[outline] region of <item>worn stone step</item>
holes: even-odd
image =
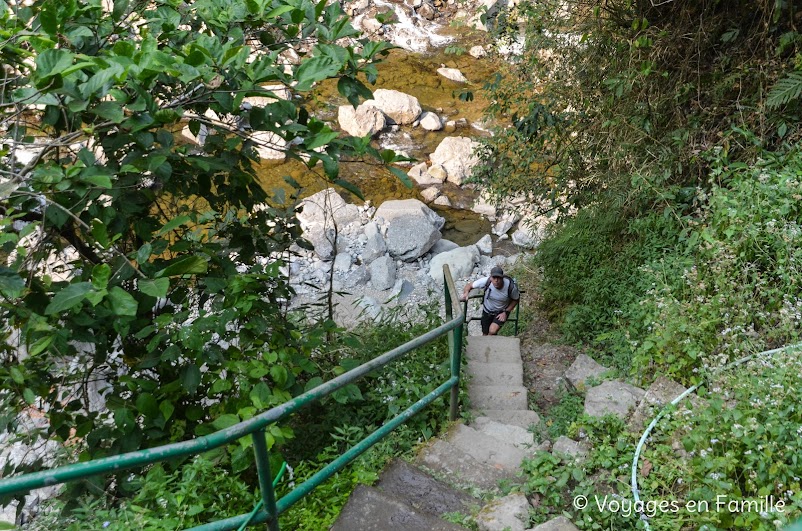
[[[381,474],[375,486],[403,501],[417,510],[437,516],[447,513],[459,512],[465,514],[471,514],[471,509],[478,506],[482,503],[477,499],[463,491],[454,489],[433,477],[417,467],[400,459],[395,459]]]
[[[458,423],[451,428],[446,436],[446,441],[453,446],[463,451],[478,461],[496,468],[501,467],[516,472],[523,459],[528,456],[527,452],[509,443],[495,438],[463,424]]]
[[[520,342],[519,338],[499,336],[469,336],[465,354],[468,361],[477,361],[486,363],[491,362],[500,362],[504,363],[520,361]]]
[[[503,423],[484,416],[476,418],[471,424],[471,427],[485,434],[500,440],[511,444],[523,450],[530,450],[534,445],[534,434],[526,429],[516,425]]]
[[[503,410],[485,409],[481,411],[482,416],[489,418],[496,421],[521,427],[528,430],[531,426],[537,426],[540,422],[540,417],[536,412],[529,410]]]
[[[436,516],[420,512],[397,498],[376,488],[364,485],[357,485],[335,523],[330,529],[334,531],[464,531],[465,528],[441,519]]]
[[[495,467],[482,463],[463,451],[440,439],[437,439],[420,451],[416,459],[416,464],[426,467],[436,473],[447,477],[456,487],[461,488],[472,486],[485,490],[494,491],[498,490],[498,484],[502,479],[514,477],[514,473],[502,467]]]
[[[516,362],[493,362],[489,363],[474,361],[468,361],[466,368],[466,373],[471,376],[470,385],[490,385],[523,386],[523,364],[520,359]]]
[[[528,402],[527,389],[522,386],[498,386],[468,385],[468,393],[472,410],[478,412],[486,409],[491,410],[524,410],[528,409]]]

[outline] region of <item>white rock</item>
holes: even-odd
[[[477,241],[475,244],[480,253],[484,255],[488,255],[492,254],[493,246],[492,241],[492,237],[488,234]]]
[[[450,207],[453,205],[452,204],[449,198],[445,195],[440,195],[434,200],[434,204],[440,206]]]
[[[406,125],[413,123],[420,115],[422,111],[421,107],[417,98],[396,90],[378,89],[374,91],[374,99],[365,101],[364,105],[372,105],[380,109],[383,113],[397,124]]]
[[[440,184],[444,180],[438,180],[428,173],[428,166],[426,162],[422,162],[412,167],[409,171],[407,175],[419,185]]]
[[[439,164],[432,164],[427,171],[428,175],[437,183],[441,183],[445,182],[449,175],[443,165]]]
[[[421,196],[425,202],[430,203],[432,202],[440,196],[440,190],[435,187],[430,187],[421,191]]]
[[[488,54],[487,53],[483,47],[478,45],[470,48],[468,54],[475,58],[480,58],[484,57]]]
[[[434,281],[439,283],[443,283],[443,275],[442,268],[444,264],[448,264],[453,278],[463,278],[469,276],[478,262],[480,254],[475,245],[465,246],[438,254],[431,259],[429,266],[429,274]]]
[[[442,165],[448,175],[447,180],[459,186],[471,175],[473,167],[477,165],[480,159],[474,153],[480,144],[468,137],[446,137],[438,146],[435,151],[431,156],[432,163]]]
[[[339,107],[338,112],[338,121],[341,128],[347,133],[352,136],[361,137],[368,135],[373,136],[385,128],[386,124],[386,119],[384,114],[375,106],[364,103],[355,108],[350,105],[344,105]]]
[[[438,131],[443,128],[443,124],[439,116],[435,113],[429,111],[425,111],[421,116],[420,121],[420,126],[424,129],[428,131]]]
[[[457,82],[464,83],[468,81],[466,77],[463,75],[459,69],[453,68],[442,67],[437,69],[437,73],[442,76],[450,80]]]

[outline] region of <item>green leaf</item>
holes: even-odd
[[[25,288],[25,282],[23,278],[13,270],[3,266],[0,266],[0,294],[7,299],[15,299],[19,297]]]
[[[93,287],[99,290],[106,288],[111,277],[111,267],[107,264],[97,264],[92,270],[92,283]]]
[[[88,111],[104,119],[118,124],[122,122],[125,117],[122,104],[111,101],[104,101]]]
[[[332,77],[339,72],[341,65],[334,62],[331,57],[326,56],[324,57],[315,57],[302,63],[298,69],[296,74],[297,78],[296,90],[302,92],[310,90],[316,82]]]
[[[91,184],[99,188],[107,189],[112,188],[112,183],[110,175],[103,175],[97,174],[95,175],[91,175],[81,176],[80,180],[89,184]]]
[[[159,236],[163,235],[169,232],[182,225],[189,223],[191,220],[190,216],[185,215],[181,215],[171,220],[162,227],[155,235]]]
[[[101,220],[96,218],[91,220],[91,232],[95,240],[103,249],[107,249],[110,245],[110,242],[106,226]]]
[[[165,420],[169,420],[173,413],[175,408],[170,402],[165,400],[160,403],[159,408]]]
[[[136,261],[140,264],[147,263],[149,260],[152,253],[152,246],[150,243],[146,243],[140,247],[140,248],[137,252]]]
[[[201,274],[207,271],[208,264],[204,259],[198,256],[187,256],[172,260],[168,266],[156,273],[156,278],[163,277],[197,274]]]
[[[13,381],[19,384],[24,384],[25,380],[23,373],[16,367],[12,366],[9,370],[10,375]]]
[[[153,418],[157,416],[160,412],[158,403],[151,393],[141,393],[136,400],[136,407],[139,412],[147,417]]]
[[[88,282],[79,282],[68,286],[55,294],[55,295],[44,311],[46,315],[52,315],[70,309],[79,304],[85,299],[86,293],[92,289],[92,285]]]
[[[786,104],[798,99],[802,96],[802,72],[790,72],[788,76],[778,81],[769,92],[767,96],[766,103],[767,108],[771,109],[775,109]]]
[[[310,150],[326,145],[330,142],[338,137],[339,133],[330,130],[326,131],[324,128],[324,131],[305,139],[304,144],[306,148]]]
[[[338,82],[337,86],[338,92],[346,98],[352,106],[357,107],[359,104],[361,99],[364,100],[372,99],[373,95],[370,89],[360,81],[356,79],[348,77],[341,77]]]
[[[117,315],[126,316],[136,316],[137,312],[138,304],[132,295],[118,286],[113,286],[109,292],[109,299],[112,309]]]
[[[139,280],[138,283],[139,290],[143,293],[158,298],[166,297],[169,287],[169,278],[159,278],[150,280],[152,279]]]
[[[288,5],[282,5],[272,10],[264,16],[265,20],[276,18],[295,9],[295,7]]]
[[[29,388],[25,388],[23,392],[23,397],[27,404],[33,405],[37,401],[37,397],[33,390]]]
[[[61,74],[66,69],[72,65],[74,55],[69,51],[61,49],[48,49],[39,54],[36,59],[36,74],[38,78],[45,79],[57,74]]]
[[[212,421],[212,424],[216,429],[221,430],[230,427],[239,423],[240,419],[237,415],[231,414],[224,414]]]
[[[395,167],[390,167],[389,170],[409,189],[413,189],[413,184],[411,180],[407,174],[400,169]]]
[[[340,179],[335,179],[331,182],[343,188],[356,196],[364,201],[364,198],[360,189],[351,183],[347,181]]]
[[[190,394],[195,394],[201,380],[201,373],[196,364],[190,364],[182,369],[181,374],[181,383],[184,389]]]
[[[45,350],[54,341],[54,336],[49,335],[39,339],[28,348],[28,354],[31,356],[35,356],[39,354]]]
[[[282,365],[273,365],[270,369],[270,375],[279,387],[284,387],[284,384],[286,384],[288,375],[286,367]]]
[[[304,393],[305,392],[309,391],[317,387],[323,383],[323,379],[320,377],[314,377],[308,381],[304,389]]]
[[[124,16],[127,11],[129,0],[114,0],[113,4],[112,17],[114,21],[118,21]]]

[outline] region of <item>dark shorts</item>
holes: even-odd
[[[481,322],[482,333],[485,335],[489,334],[489,328],[492,323],[496,323],[499,327],[503,326],[506,321],[502,322],[498,321],[497,316],[501,313],[505,312],[493,313],[488,313],[483,309],[482,313]]]

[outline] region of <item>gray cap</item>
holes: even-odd
[[[501,267],[497,266],[496,266],[491,269],[490,274],[491,277],[503,277],[504,273]]]

